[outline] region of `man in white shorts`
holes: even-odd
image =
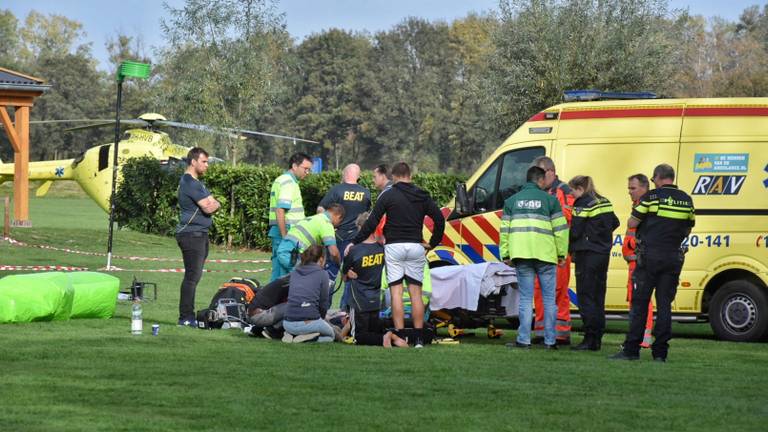
[[[426,252],[438,245],[443,236],[445,220],[440,210],[427,192],[412,184],[410,168],[406,163],[401,162],[394,165],[391,171],[394,184],[386,194],[381,194],[368,219],[351,243],[356,244],[363,242],[376,228],[381,218],[386,215],[387,221],[384,227],[385,247],[385,261],[387,278],[391,293],[393,320],[396,330],[404,330],[403,284],[406,279],[412,304],[412,316],[415,329],[422,329],[424,322],[424,305],[422,299],[422,283]],[[423,225],[425,216],[429,216],[435,222],[430,241],[425,243],[423,236]],[[416,332],[414,347],[423,346],[423,332]]]

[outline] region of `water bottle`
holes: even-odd
[[[142,307],[140,301],[134,301],[132,306],[132,310],[131,331],[133,335],[141,335],[142,333],[143,322],[142,321]]]

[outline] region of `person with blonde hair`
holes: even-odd
[[[575,198],[569,241],[569,251],[575,264],[577,298],[579,310],[583,324],[584,338],[580,344],[573,346],[571,350],[584,351],[599,351],[605,327],[605,302],[608,266],[612,244],[613,232],[620,224],[610,201],[598,193],[590,176],[578,175],[568,182]]]

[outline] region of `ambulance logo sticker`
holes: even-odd
[[[748,171],[749,153],[696,153],[694,160],[694,172],[707,173],[723,173],[744,172]]]
[[[692,194],[695,195],[736,195],[738,194],[746,179],[746,175],[736,175],[732,176],[726,175],[701,175],[698,179],[693,189]]]

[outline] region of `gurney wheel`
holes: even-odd
[[[448,327],[448,333],[451,338],[454,338],[460,336],[464,334],[464,330],[456,327],[454,324],[449,324]]]
[[[487,335],[489,339],[496,339],[500,338],[503,334],[503,330],[497,329],[493,325],[489,325],[487,329]]]

